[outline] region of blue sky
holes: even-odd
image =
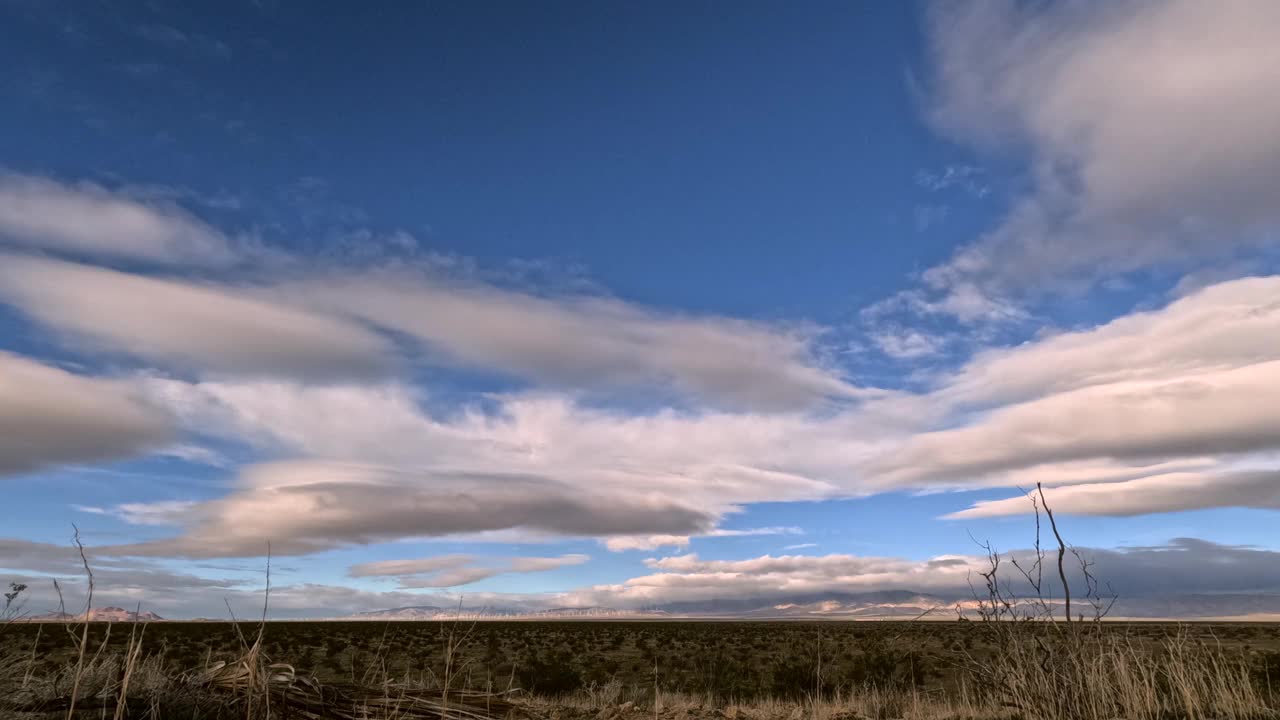
[[[481,601],[633,607],[727,595],[897,588],[954,593],[964,580],[926,564],[943,556],[977,562],[971,535],[1010,549],[1026,547],[1031,520],[1022,490],[1041,481],[1077,543],[1097,550],[1118,576],[1156,547],[1177,572],[1230,553],[1280,551],[1269,529],[1280,501],[1274,392],[1280,359],[1276,235],[1280,160],[1275,9],[1243,2],[1220,12],[1191,0],[1162,3],[681,3],[429,4],[367,8],[294,3],[40,3],[0,2],[4,112],[0,116],[0,431],[0,468],[7,491],[0,565],[19,578],[65,577],[72,522],[116,584],[108,599],[146,598],[167,616],[215,615],[225,596],[252,605],[268,540],[273,544],[282,615],[325,615],[467,595]]]

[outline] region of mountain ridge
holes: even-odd
[[[716,598],[705,600],[662,603],[634,609],[599,606],[562,606],[541,608],[518,604],[506,605],[489,604],[472,607],[436,605],[403,606],[307,618],[295,618],[299,621],[332,621],[607,620],[776,620],[890,620],[976,618],[978,601],[973,598],[958,598],[906,590],[892,590],[863,593],[802,593],[779,597]],[[1191,620],[1267,618],[1280,616],[1280,594],[1264,593],[1186,594],[1158,597],[1120,598],[1109,615],[1112,619]],[[171,621],[155,613],[110,606],[91,609],[88,620],[95,622],[146,622]],[[16,618],[20,622],[83,622],[85,613],[52,612]],[[223,619],[206,617],[178,621],[193,622],[227,622]],[[1049,608],[1060,613],[1060,603],[1050,599]]]
[[[58,611],[23,617],[20,621],[31,622],[83,622],[86,618],[91,622],[147,622],[162,621],[166,619],[153,612],[142,610],[127,610],[123,608],[112,606],[105,606],[74,614],[62,611]]]

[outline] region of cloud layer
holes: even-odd
[[[139,400],[124,383],[78,375],[0,351],[0,476],[31,471],[45,466],[102,461],[124,457],[163,445],[175,435],[167,416]]]
[[[965,320],[1000,318],[999,296],[1017,296],[1148,267],[1186,268],[1189,263],[1228,260],[1238,252],[1273,242],[1279,214],[1280,150],[1271,137],[1280,120],[1280,98],[1268,90],[1280,82],[1280,54],[1271,31],[1280,21],[1280,9],[1273,4],[1237,0],[1209,5],[1194,0],[1054,3],[1024,3],[1002,0],[969,5],[935,2],[928,23],[932,49],[931,120],[948,135],[985,148],[1027,153],[1034,189],[1017,203],[995,229],[925,274],[926,285],[938,298],[910,297],[917,309],[953,314]]]
[[[664,313],[604,297],[546,297],[473,284],[452,283],[421,273],[387,272],[361,278],[331,278],[315,283],[287,284],[277,291],[281,297],[300,298],[335,312],[345,313],[421,341],[427,351],[454,365],[495,369],[555,387],[583,389],[671,387],[677,400],[682,395],[739,408],[769,410],[804,409],[827,399],[853,399],[860,394],[831,367],[822,364],[813,352],[815,328],[773,326],[730,318]]]
[[[168,520],[187,529],[180,537],[103,548],[112,555],[185,557],[189,558],[265,556],[268,542],[276,555],[302,555],[352,544],[368,544],[415,537],[432,537],[514,529],[560,536],[593,536],[636,533],[692,533],[709,528],[715,519],[702,511],[659,496],[622,492],[594,492],[565,486],[551,479],[529,475],[426,472],[315,461],[294,461],[255,466],[243,470],[234,492],[217,500],[177,508]]]
[[[174,432],[240,446],[250,454],[284,461],[245,465],[227,494],[214,500],[126,504],[114,513],[128,521],[179,527],[171,540],[127,546],[128,552],[199,557],[260,555],[269,539],[281,555],[411,538],[512,531],[539,536],[599,537],[613,551],[684,545],[691,536],[716,536],[720,520],[747,504],[921,489],[1075,485],[1057,492],[1062,512],[1133,514],[1222,506],[1275,507],[1268,480],[1278,446],[1280,367],[1280,277],[1250,278],[1211,285],[1161,308],[1125,316],[1095,328],[1048,336],[1017,347],[984,351],[953,372],[935,375],[925,393],[877,392],[833,409],[762,412],[600,410],[554,390],[491,396],[483,406],[439,405],[425,389],[395,382],[340,382],[319,371],[390,354],[377,333],[325,309],[296,310],[263,304],[256,288],[243,299],[227,288],[210,289],[43,259],[15,258],[3,294],[29,299],[29,312],[68,332],[105,334],[144,357],[171,347],[189,354],[188,367],[218,368],[226,377],[184,380],[152,372],[126,381],[92,381],[8,355],[8,390],[65,424],[33,434],[28,411],[14,411],[5,471],[18,473],[48,464],[124,456],[167,444]],[[140,311],[152,300],[165,307],[139,325],[120,318],[118,301],[142,287]],[[1020,511],[1017,497],[957,511],[955,517],[975,518]],[[101,301],[58,306],[59,285],[91,291],[105,277]],[[255,343],[230,342],[246,365],[227,360],[220,339],[250,337],[257,332],[268,355],[251,358]],[[288,379],[235,378],[232,369],[274,372]],[[104,406],[67,399],[82,388],[102,397]],[[299,326],[294,334],[272,330],[271,318]],[[207,312],[210,323],[187,322]],[[183,308],[190,296],[200,310]]]
[[[0,298],[20,308],[29,318],[52,329],[78,346],[136,357],[173,368],[225,374],[288,376],[308,380],[323,380],[384,375],[391,371],[393,350],[390,343],[372,331],[343,320],[256,299],[249,294],[229,289],[131,274],[65,262],[18,256],[0,256]]]
[[[407,537],[512,530],[574,536],[597,535],[614,551],[685,545],[690,536],[714,535],[717,522],[745,504],[925,489],[1081,484],[1097,495],[1114,492],[1125,515],[1218,506],[1271,507],[1272,501],[1256,482],[1240,490],[1238,472],[1275,470],[1268,454],[1278,449],[1280,366],[1280,278],[1250,278],[1211,286],[1162,308],[1126,316],[1096,328],[1054,335],[1013,348],[983,352],[953,372],[936,375],[925,393],[883,393],[833,412],[628,411],[596,409],[554,391],[492,395],[484,406],[441,406],[424,390],[396,383],[315,385],[291,380],[181,380],[150,376],[140,381],[141,392],[189,432],[292,461],[245,469],[240,482],[222,499],[193,505],[180,523],[191,528],[177,547],[193,555],[254,553],[269,533],[284,553]],[[1064,500],[1063,512],[1093,512],[1106,504]],[[403,518],[404,508],[455,507],[448,517],[427,509]],[[568,511],[574,523],[551,518]]]
[[[1107,516],[1123,516],[1224,507],[1245,507],[1269,509],[1280,509],[1280,470],[1214,474],[1198,473],[1157,474],[1136,479],[1110,483],[1090,483],[1053,488],[1045,491],[1047,503],[1057,512]],[[1024,497],[976,502],[973,507],[948,515],[952,518],[976,518],[1031,513],[1034,509]]]
[[[334,271],[326,268],[294,269],[283,275],[240,285],[138,275],[45,258],[0,255],[0,299],[80,346],[134,356],[175,369],[326,380],[387,374],[398,354],[389,334],[417,342],[417,355],[433,364],[494,371],[558,389],[630,394],[664,387],[657,399],[666,403],[690,399],[735,409],[802,410],[830,401],[849,401],[865,396],[818,356],[815,345],[819,330],[805,325],[777,326],[724,317],[664,313],[604,297],[586,296],[547,297],[443,278],[426,269]]]
[[[474,564],[476,557],[452,556],[453,560],[446,563],[434,562],[439,558],[430,558],[419,561],[415,567],[419,568],[436,565],[432,570],[417,569],[403,573],[403,565],[393,561],[375,562],[352,567],[351,575],[398,575],[397,581],[399,589],[432,588],[446,588],[466,585],[501,575],[544,572],[587,562],[591,558],[581,554],[568,554],[556,557],[520,557],[507,559],[498,563]]]
[[[99,257],[132,259],[168,264],[224,265],[235,261],[234,243],[224,234],[174,204],[136,198],[89,183],[67,185],[43,177],[5,173],[0,175],[0,241],[27,247]]]

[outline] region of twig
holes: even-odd
[[[1040,499],[1050,523],[1052,531],[1058,543],[1058,556],[1057,563],[1059,576],[1063,586],[1064,604],[1064,613],[1067,624],[1071,623],[1071,600],[1070,589],[1064,566],[1064,559],[1066,551],[1066,545],[1062,538],[1057,527],[1055,518],[1051,509],[1045,500],[1042,483],[1036,483]]]
[[[94,578],[81,541],[78,527],[73,524],[74,536],[74,542],[79,554],[88,582],[88,588],[82,633],[79,643],[79,650],[68,711],[66,716],[67,720],[73,720],[78,692],[84,667],[84,659],[87,645],[94,587]]]

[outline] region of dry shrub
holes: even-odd
[[[979,701],[993,708],[1009,707],[1023,717],[1050,720],[1164,720],[1170,718],[1218,718],[1236,720],[1274,716],[1267,697],[1257,690],[1245,659],[1230,657],[1217,646],[1194,640],[1182,629],[1154,643],[1139,643],[1122,628],[1106,621],[1116,596],[1102,594],[1086,557],[1065,542],[1039,485],[1030,497],[1035,509],[1036,541],[1033,554],[1028,557],[1002,556],[987,545],[989,569],[981,574],[985,593],[976,593],[979,625],[994,653],[966,653],[965,671]],[[1043,572],[1049,555],[1042,547],[1040,537],[1042,511],[1049,523],[1056,545],[1057,598]],[[1076,600],[1077,615],[1072,615],[1072,574],[1085,585]],[[1077,572],[1068,573],[1068,557],[1073,557]]]

